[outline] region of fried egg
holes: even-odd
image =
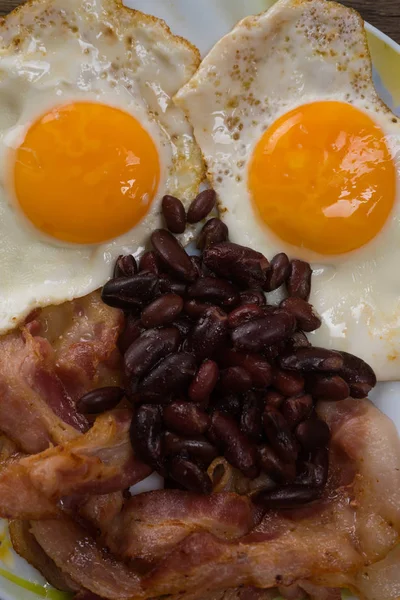
[[[124,7],[119,0],[40,0],[29,2],[2,20],[0,28],[0,333],[12,328],[34,308],[63,302],[89,293],[108,281],[116,255],[142,251],[152,230],[161,226],[160,201],[164,194],[178,195],[186,203],[193,199],[203,178],[203,161],[191,128],[182,110],[174,105],[171,98],[194,73],[200,61],[198,50],[184,40],[174,36],[162,21]]]
[[[187,112],[207,164],[208,176],[218,194],[221,217],[229,227],[231,240],[255,248],[270,258],[280,251],[311,262],[314,269],[311,301],[323,319],[323,326],[311,337],[314,344],[350,352],[362,357],[372,365],[381,381],[400,378],[400,278],[397,271],[400,258],[400,122],[378,98],[373,84],[371,63],[362,19],[357,13],[337,3],[324,0],[281,0],[266,13],[244,19],[212,49],[195,75],[177,95],[175,102]]]

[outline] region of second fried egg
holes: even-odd
[[[187,111],[206,160],[209,177],[218,194],[222,217],[228,226],[233,241],[255,248],[269,257],[280,251],[312,262],[314,269],[312,302],[323,319],[323,327],[313,335],[313,343],[348,351],[361,356],[371,364],[381,380],[399,379],[400,375],[400,279],[396,273],[400,255],[400,125],[398,120],[378,98],[372,82],[372,68],[362,19],[357,13],[336,3],[323,0],[281,0],[269,11],[259,16],[246,18],[215,46],[192,79],[177,95],[176,102]]]

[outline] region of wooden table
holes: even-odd
[[[362,15],[364,19],[384,32],[400,43],[400,0],[342,0],[343,4],[356,8]],[[0,14],[8,12],[22,2],[19,0],[0,0]]]

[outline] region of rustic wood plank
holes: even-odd
[[[384,32],[400,43],[400,0],[342,0],[343,3],[356,9],[361,13],[365,20]],[[0,14],[5,14],[22,2],[19,0],[0,0]]]

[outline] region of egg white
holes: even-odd
[[[203,176],[203,164],[200,152],[184,114],[170,99],[193,74],[199,63],[198,51],[186,41],[174,36],[162,21],[124,7],[119,0],[68,0],[37,0],[28,3],[5,18],[0,28],[0,334],[17,324],[33,309],[83,296],[103,285],[110,276],[115,259],[119,254],[132,253],[139,255],[143,250],[153,229],[161,226],[160,201],[164,194],[178,195],[187,204],[197,192]],[[134,116],[149,133],[158,149],[161,166],[161,179],[156,197],[146,217],[131,231],[115,240],[100,245],[84,246],[61,244],[42,235],[19,213],[12,193],[13,153],[23,140],[30,125],[49,110],[60,105],[81,101],[98,102],[120,109]]]
[[[400,379],[400,279],[397,274],[400,255],[400,125],[398,120],[379,99],[373,85],[371,63],[362,19],[357,13],[337,3],[324,0],[280,0],[273,8],[261,15],[244,19],[218,43],[203,61],[197,73],[177,95],[174,101],[187,112],[207,164],[208,176],[217,192],[222,218],[229,228],[232,241],[253,247],[270,257],[280,251],[313,262],[314,271],[311,301],[324,320],[321,329],[313,335],[313,343],[351,352],[370,362],[380,380]],[[388,221],[373,241],[354,252],[338,256],[324,256],[285,243],[263,224],[253,208],[248,187],[249,162],[255,147],[265,130],[281,116],[296,107],[311,102],[326,100],[347,102],[368,113],[386,134],[398,175],[396,203]]]

